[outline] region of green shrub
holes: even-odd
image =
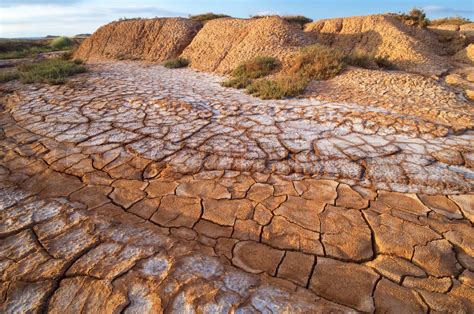
[[[295,15],[297,16],[282,16],[283,19],[292,24],[296,24],[302,27],[306,24],[309,23],[313,22],[313,20],[307,17],[299,15]]]
[[[425,27],[429,25],[430,21],[426,16],[425,12],[422,9],[414,8],[407,13],[402,13],[398,14],[398,17],[407,24],[411,26]]]
[[[299,77],[286,76],[282,76],[271,80],[265,79],[256,80],[251,83],[247,88],[248,93],[262,99],[279,99],[298,96],[303,93],[308,83],[306,79]]]
[[[13,70],[7,70],[9,71],[4,71],[0,72],[0,83],[3,83],[18,79],[19,78],[19,74],[17,71]]]
[[[369,69],[381,69],[379,68],[388,69],[395,69],[394,65],[385,57],[375,57],[357,49],[356,51],[344,57],[344,61],[348,64],[354,66]]]
[[[466,18],[458,16],[454,17],[451,17],[435,19],[430,21],[429,24],[430,25],[434,26],[445,25],[458,25],[458,26],[470,23],[472,23],[472,21]]]
[[[173,69],[176,68],[180,68],[187,67],[189,63],[189,62],[187,59],[180,57],[179,58],[171,59],[164,62],[163,65],[164,66],[167,68]]]
[[[271,73],[280,66],[280,62],[276,59],[272,57],[260,56],[262,57],[257,57],[247,61],[241,64],[233,71],[232,75],[237,78],[239,77],[241,78],[254,79],[263,77]]]
[[[303,48],[293,61],[292,65],[289,70],[289,73],[309,80],[325,80],[333,77],[340,73],[345,68],[344,57],[341,51],[320,45],[311,45]]]
[[[236,77],[238,78],[233,78],[223,82],[222,83],[221,85],[225,87],[230,87],[238,89],[242,89],[245,88],[252,83],[252,80],[248,78],[242,77]]]
[[[197,21],[204,22],[215,19],[222,18],[230,17],[229,15],[221,14],[217,14],[210,12],[207,13],[195,15],[191,15],[190,14],[189,19]]]
[[[64,84],[69,76],[80,73],[86,72],[87,70],[85,66],[76,64],[73,62],[60,59],[50,59],[52,60],[47,60],[37,63],[26,65],[21,65],[17,67],[20,80],[24,83],[37,83],[60,84]]]
[[[74,45],[74,41],[71,38],[63,36],[62,37],[58,37],[52,40],[50,44],[54,49],[61,50],[65,49],[70,48]]]

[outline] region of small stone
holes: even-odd
[[[281,261],[284,255],[284,251],[274,249],[264,244],[251,241],[243,241],[236,244],[233,251],[233,258],[232,260],[235,265],[251,273],[258,273],[265,272],[275,277],[277,268]]]
[[[290,280],[302,286],[306,286],[307,284],[313,268],[315,257],[311,255],[307,255],[302,253],[297,252],[287,251],[283,260],[283,261],[278,269],[278,273],[277,276],[286,279]]]

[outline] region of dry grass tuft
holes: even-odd
[[[164,66],[167,68],[173,69],[176,68],[181,68],[186,67],[189,65],[189,61],[187,59],[180,57],[179,58],[171,59],[164,62],[163,65]]]
[[[341,72],[345,66],[343,53],[339,50],[319,45],[312,45],[303,48],[300,53],[295,58],[292,65],[289,69],[289,73],[290,75],[304,78],[308,80],[324,80],[332,78]]]
[[[210,12],[207,13],[195,15],[191,15],[190,14],[189,19],[202,22],[206,22],[210,20],[221,18],[231,17],[229,15],[221,14],[217,14]]]
[[[274,79],[264,79],[256,80],[249,85],[248,85],[246,89],[249,94],[253,95],[262,99],[280,99],[292,97],[295,97],[303,93],[308,83],[306,79],[301,77],[297,78],[289,76],[281,76]]]
[[[67,81],[67,77],[80,73],[83,73],[87,71],[86,67],[82,65],[82,61],[70,61],[59,59],[50,59],[52,60],[47,60],[37,63],[26,65],[21,65],[17,67],[19,77],[22,83],[28,84],[29,83],[46,83],[56,85],[63,84]]]

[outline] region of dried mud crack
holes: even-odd
[[[3,84],[0,145],[0,274],[1,312],[160,312],[232,312],[374,312],[474,312],[474,258],[473,131],[468,127],[452,130],[450,119],[461,121],[472,119],[472,112],[453,101],[457,117],[445,114],[451,103],[433,112],[409,112],[381,105],[363,105],[306,98],[266,102],[220,86],[221,77],[188,70],[168,70],[162,67],[134,62],[91,63],[89,73],[73,78],[68,86],[21,85],[17,83]]]

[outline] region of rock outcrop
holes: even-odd
[[[233,70],[242,62],[257,56],[271,56],[277,58],[285,64],[302,46],[310,44],[314,42],[310,37],[301,30],[297,29],[281,18],[277,17],[267,17],[258,19],[236,19],[232,18],[224,19],[218,19],[208,22],[184,51],[182,56],[190,60],[191,66],[199,70],[216,72],[221,73],[227,73]]]
[[[435,53],[439,45],[436,37],[427,30],[408,26],[392,15],[370,15],[364,16],[321,20],[306,25],[305,32],[312,35],[318,43],[342,49],[347,53],[361,52],[378,57],[386,58],[400,69],[425,75],[439,75],[448,67],[445,59]]]
[[[179,56],[184,49],[192,40],[201,27],[201,23],[196,21],[182,18],[159,18],[155,19],[136,19],[113,22],[101,27],[90,37],[85,39],[75,54],[75,57],[90,61],[95,61],[113,59],[117,60],[129,59],[133,60],[162,61]]]

